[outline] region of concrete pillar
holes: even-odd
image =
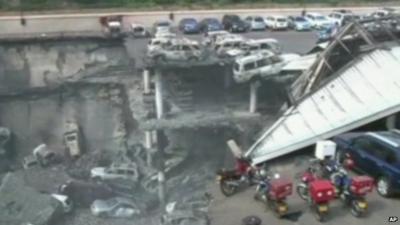
[[[145,69],[143,71],[143,75],[144,89],[144,93],[146,94],[150,93],[150,75],[149,70]]]
[[[167,144],[165,139],[166,139],[164,132],[160,130],[157,130],[157,148],[159,157],[158,172],[158,182],[159,186],[158,191],[158,198],[159,196],[160,205],[163,211],[165,210],[166,203],[165,184],[165,173],[164,175],[165,164],[164,160],[165,160],[164,154],[164,150]]]
[[[250,113],[255,113],[257,109],[257,96],[258,82],[252,82],[250,85],[250,105],[249,109]]]
[[[231,75],[232,71],[231,73],[231,68],[227,68],[226,70],[225,68],[224,77],[224,88],[226,89],[230,87],[231,83],[231,77],[232,79]]]
[[[156,109],[157,119],[161,119],[163,116],[163,84],[161,71],[157,70],[156,69],[155,78],[155,91],[156,105]]]
[[[388,130],[395,129],[396,127],[396,114],[394,114],[386,118],[386,127]]]
[[[152,132],[150,131],[146,131],[145,134],[145,146],[148,150],[149,149],[152,147]]]

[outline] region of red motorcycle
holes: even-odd
[[[309,198],[309,184],[314,181],[317,180],[317,177],[314,172],[312,168],[308,168],[307,171],[302,174],[301,175],[300,180],[297,184],[296,187],[296,191],[300,197],[301,198],[304,200],[308,200]]]
[[[282,218],[288,211],[288,205],[286,201],[287,197],[292,194],[293,184],[289,179],[282,178],[268,179],[267,180],[260,182],[257,188],[257,192],[254,199],[260,199],[265,202],[267,206],[278,218]]]
[[[372,177],[366,176],[355,176],[347,181],[348,183],[343,185],[341,189],[344,189],[341,194],[340,197],[344,203],[346,205],[351,207],[351,214],[356,217],[364,216],[367,212],[368,208],[368,204],[366,200],[366,195],[373,191],[374,181]]]
[[[247,160],[239,159],[235,170],[228,170],[222,169],[217,172],[217,181],[219,184],[221,192],[227,197],[234,195],[240,188],[245,186],[249,186],[257,182],[256,176],[258,172],[261,168],[259,167],[252,167],[249,161],[245,161]]]
[[[323,222],[325,221],[327,216],[329,212],[329,202],[335,198],[334,190],[335,192],[334,187],[330,181],[328,180],[313,180],[309,185],[309,191],[310,197],[308,201],[318,221]]]

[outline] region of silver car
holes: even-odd
[[[127,218],[132,217],[136,215],[139,215],[141,212],[137,205],[132,201],[128,199],[119,197],[115,197],[107,200],[96,200],[92,203],[91,207],[91,211],[93,215],[101,217],[110,217]]]
[[[264,19],[260,16],[249,16],[245,18],[245,21],[250,25],[250,29],[253,30],[264,30],[266,29],[266,25]]]

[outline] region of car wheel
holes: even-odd
[[[96,183],[97,183],[101,182],[101,178],[97,176],[95,177],[93,177],[92,180]]]
[[[389,178],[385,177],[386,176],[382,176],[378,178],[377,183],[377,187],[376,189],[379,195],[383,197],[390,197],[393,193],[392,186],[390,181]]]
[[[164,61],[166,60],[165,56],[161,55],[156,56],[154,58],[155,62],[160,63],[166,62]]]
[[[196,58],[198,57],[192,56],[190,57],[189,57],[188,61],[191,63],[193,63],[199,60]]]

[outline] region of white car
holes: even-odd
[[[104,180],[102,181],[119,179],[132,181],[134,182],[138,181],[139,176],[138,171],[137,165],[135,164],[114,164],[109,167],[96,167],[91,169],[91,178],[94,180]]]
[[[321,29],[330,27],[335,23],[329,19],[328,18],[328,17],[321,15],[323,14],[315,13],[307,13],[305,17],[309,21],[313,28],[317,29]]]
[[[213,47],[218,56],[229,56],[233,57],[237,55],[241,50],[242,45],[246,42],[245,41],[242,37],[238,36],[226,36],[225,38],[218,40],[217,41]]]
[[[245,18],[245,20],[249,25],[251,30],[264,30],[266,29],[266,25],[263,18],[259,16],[249,16]]]
[[[282,51],[282,47],[279,42],[275,39],[271,38],[267,38],[263,39],[252,39],[247,41],[246,44],[248,47],[251,55],[258,51],[272,51],[275,53],[280,54]]]
[[[333,23],[338,25],[339,26],[343,26],[345,20],[350,18],[354,15],[352,13],[348,11],[344,12],[340,11],[334,11],[328,15],[328,17]]]
[[[172,43],[174,40],[175,39],[166,38],[163,37],[159,38],[154,38],[150,40],[148,44],[147,49],[148,54],[152,54],[152,52],[156,50],[161,48],[165,48],[172,45]]]
[[[211,45],[215,43],[219,37],[231,36],[232,34],[226,31],[209,31],[211,32],[204,33],[208,36],[205,36],[204,41],[202,43],[205,45]]]
[[[131,35],[136,38],[140,38],[149,37],[150,35],[150,33],[145,29],[144,25],[133,23],[130,25],[131,31]]]
[[[277,55],[272,52],[268,53],[270,54],[262,53],[246,56],[236,59],[233,68],[234,80],[239,83],[243,83],[255,79],[264,79],[274,75],[278,75],[284,65],[285,66],[290,61],[300,57],[299,55],[295,54],[287,54]]]
[[[151,52],[148,52],[148,57],[151,58],[157,62],[176,61],[187,61],[191,62],[199,60],[201,56],[201,52],[199,44],[195,41],[183,40],[176,40],[172,42],[171,41],[171,45],[166,47],[156,49]]]
[[[391,8],[383,8],[379,9],[372,13],[371,16],[375,18],[381,18],[389,15],[395,12],[395,10]]]
[[[100,217],[106,217],[125,218],[129,218],[140,214],[142,212],[141,211],[137,205],[132,201],[128,199],[119,197],[115,197],[107,200],[96,200],[92,203],[91,207],[91,211],[93,215]]]
[[[275,30],[287,30],[288,28],[288,21],[286,17],[284,16],[268,16],[267,18],[266,16],[265,22],[268,29]]]

